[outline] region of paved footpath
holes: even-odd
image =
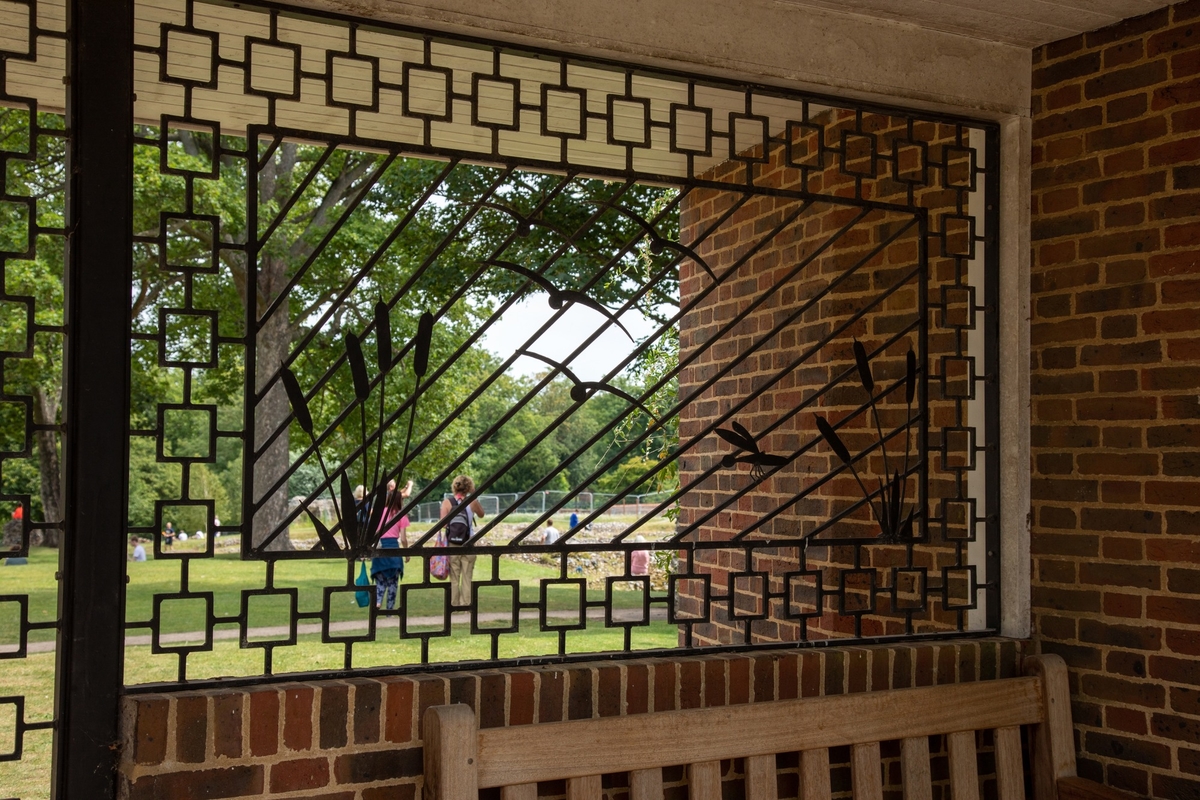
[[[160,644],[173,644],[198,643],[204,640],[204,632],[163,633],[159,638]],[[288,635],[289,629],[284,626],[250,628],[246,634],[252,639],[279,639]],[[329,633],[347,633],[365,629],[369,626],[365,619],[330,623]],[[440,627],[445,623],[441,615],[413,618],[407,623],[410,628],[419,626]],[[614,609],[613,621],[636,621],[642,619],[641,609]],[[56,641],[28,642],[27,653],[47,653],[56,650]],[[127,635],[125,642],[126,646],[148,646],[154,642],[151,634]],[[241,630],[222,628],[212,632],[213,641],[240,639]],[[297,624],[297,635],[322,634],[323,624],[318,622]],[[491,612],[478,615],[479,623],[508,622],[509,615],[501,612]],[[399,616],[377,616],[376,629],[398,627]],[[469,612],[455,612],[452,616],[452,624],[470,624]],[[663,621],[668,617],[664,608],[653,608],[651,612],[651,621]],[[604,608],[589,608],[588,620],[604,620]],[[556,618],[577,618],[571,611],[551,611],[546,616]],[[539,620],[539,613],[534,610],[525,610],[519,615],[522,620]],[[0,653],[17,651],[15,645],[0,646]]]

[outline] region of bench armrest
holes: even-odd
[[[1102,785],[1088,779],[1077,777],[1065,777],[1059,779],[1057,783],[1058,793],[1058,800],[1136,800],[1136,796],[1127,792]]]

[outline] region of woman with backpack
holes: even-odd
[[[460,475],[453,480],[451,487],[454,496],[453,501],[449,498],[444,499],[441,504],[440,517],[448,520],[445,527],[447,545],[451,548],[465,547],[474,534],[474,519],[484,517],[483,507],[477,498],[468,504],[464,503],[465,497],[476,491],[473,479],[465,475]],[[455,607],[470,607],[473,571],[476,557],[473,553],[449,556],[449,578],[451,586],[451,604]]]

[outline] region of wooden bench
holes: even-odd
[[[501,787],[501,800],[536,800],[538,782],[565,780],[567,800],[600,800],[602,774],[629,773],[630,800],[663,800],[663,766],[687,765],[689,800],[722,800],[720,760],[743,758],[746,800],[777,800],[776,754],[799,752],[800,800],[828,800],[831,795],[829,747],[850,746],[853,796],[857,800],[882,800],[881,742],[899,740],[904,800],[931,800],[932,794],[929,736],[946,736],[952,800],[979,800],[976,731],[993,731],[998,798],[1012,800],[1025,797],[1025,773],[1020,728],[1028,725],[1035,800],[1127,800],[1130,796],[1077,777],[1066,668],[1061,658],[1049,655],[1025,659],[1026,677],[733,706],[478,730],[474,711],[467,705],[429,707],[424,717],[425,800],[476,800],[480,788]]]

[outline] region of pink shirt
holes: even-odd
[[[410,522],[407,515],[403,515],[399,519],[394,521],[380,537],[382,539],[398,539],[403,530],[409,526]],[[387,512],[385,512],[385,518],[381,521],[381,525],[386,524],[387,520]]]
[[[631,574],[641,576],[648,575],[649,560],[650,552],[646,550],[636,550],[631,553],[630,564]]]

